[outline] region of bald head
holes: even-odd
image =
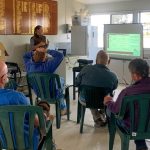
[[[7,66],[4,61],[0,61],[0,77],[1,77],[5,74],[7,74],[8,70]]]
[[[4,88],[5,84],[9,81],[8,79],[7,72],[8,74],[8,70],[7,66],[4,61],[0,61],[0,88]]]
[[[107,53],[103,50],[100,50],[97,54],[96,60],[96,64],[100,64],[107,65],[109,62],[109,57]]]

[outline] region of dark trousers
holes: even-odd
[[[136,145],[136,150],[142,150],[140,149],[148,150],[145,140],[136,140],[134,141]]]

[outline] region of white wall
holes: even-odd
[[[48,35],[46,36],[50,42],[50,45],[54,45],[54,43],[61,42],[70,42],[70,37],[68,40],[68,37],[66,33],[64,33],[64,24],[69,23],[67,24],[71,24],[71,17],[74,13],[75,10],[80,10],[80,9],[85,7],[83,4],[79,3],[74,0],[59,0],[58,3],[58,34],[56,35]],[[29,44],[30,38],[33,35],[0,35],[0,42],[2,42],[7,50],[9,55],[6,59],[6,61],[17,62],[22,68],[23,64],[23,60],[22,57],[26,50],[26,45]]]
[[[136,0],[132,1],[118,2],[109,3],[99,4],[87,5],[87,7],[88,9],[91,14],[96,13],[107,13],[111,12],[124,11],[131,11],[146,10],[150,10],[150,0]]]
[[[111,3],[99,4],[87,5],[87,9],[89,10],[90,14],[110,13],[123,12],[133,12],[135,14],[136,12],[143,11],[150,11],[150,0],[133,0],[135,1],[118,2]],[[125,83],[124,80],[124,79],[129,83],[131,82],[131,78],[130,74],[128,70],[128,65],[129,61],[116,60],[112,60],[110,65],[110,69],[114,71],[118,76],[120,84],[121,83]],[[144,52],[144,56],[150,58],[150,50],[145,50]],[[137,22],[137,17],[138,16],[134,17],[134,22]],[[149,60],[148,62],[150,63]]]

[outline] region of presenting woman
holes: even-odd
[[[33,50],[34,50],[39,47],[45,45],[45,42],[47,47],[48,47],[49,43],[49,42],[50,41],[46,40],[46,36],[43,35],[43,27],[41,25],[37,25],[34,29],[34,36],[31,37],[30,42],[30,49]]]

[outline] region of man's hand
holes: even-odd
[[[110,96],[105,96],[104,98],[104,102],[103,102],[105,106],[109,101],[112,101],[112,97]]]
[[[47,49],[42,47],[39,47],[35,49],[37,50],[35,51],[42,52],[46,53]]]

